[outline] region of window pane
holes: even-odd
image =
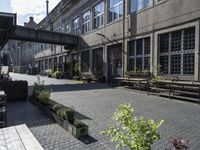
[[[193,26],[192,28],[186,29],[184,31],[184,50],[185,50],[195,49],[195,29]]]
[[[145,9],[147,7],[151,6],[153,4],[153,0],[130,0],[130,12],[135,12],[139,10]]]
[[[160,35],[159,49],[160,53],[164,52],[168,52],[169,50],[169,34],[167,33],[168,34],[164,34]]]
[[[183,59],[183,74],[194,74],[194,53],[190,53],[192,54],[184,54]]]
[[[136,71],[142,71],[142,58],[136,58]]]
[[[119,18],[123,15],[123,0],[110,0],[109,11],[109,20],[110,22]]]
[[[171,51],[180,51],[181,49],[181,31],[175,31],[177,32],[172,32],[171,35]]]
[[[145,57],[144,60],[144,70],[150,70],[150,57]]]
[[[169,64],[168,60],[168,56],[160,56],[160,73],[163,74],[168,74],[168,62]],[[158,69],[159,69],[159,68],[158,67]]]
[[[136,41],[136,55],[142,55],[143,42],[142,41],[144,40],[140,39]]]
[[[90,22],[90,11],[88,11],[84,13],[83,16],[83,33],[85,33],[89,32],[90,28],[90,24],[89,26]]]
[[[180,74],[181,72],[181,55],[172,55],[171,58],[171,74]]]
[[[130,71],[134,71],[134,58],[130,58],[128,64],[128,70]]]
[[[128,51],[129,56],[134,56],[135,55],[134,51],[135,53],[135,41],[131,41],[127,44],[129,44],[129,53]]]
[[[150,37],[146,38],[144,40],[144,53],[146,54],[150,54]]]

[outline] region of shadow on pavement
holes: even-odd
[[[45,85],[45,86],[48,90],[52,90],[52,92],[66,92],[77,91],[92,90],[105,89],[109,89],[113,87],[106,85],[108,84],[98,83],[86,83],[84,84],[57,84]],[[33,86],[29,86],[29,94],[30,96]]]
[[[29,127],[34,127],[47,125],[55,123],[49,118],[40,110],[35,106],[33,105],[28,101],[18,101],[16,102],[9,102],[8,105],[7,121],[8,126],[12,126],[16,125],[25,124]]]

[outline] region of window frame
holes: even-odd
[[[83,13],[82,14],[82,33],[85,34],[89,32],[90,32],[90,24],[91,16],[91,12],[92,11],[88,10]],[[87,20],[85,22],[84,19],[84,15],[86,14],[89,13],[89,16]],[[87,28],[87,30],[85,30],[85,25]],[[87,17],[87,16],[86,15],[86,17]]]
[[[79,16],[77,17],[74,19],[73,18],[72,24],[73,22],[72,29],[73,34],[78,35],[80,34],[80,20]],[[78,23],[75,24],[75,20],[78,20]],[[75,27],[75,25],[76,25],[76,26]]]
[[[131,9],[131,4],[132,4],[131,0],[128,0],[129,6],[128,4],[129,9],[128,7],[129,14],[133,14],[138,13],[142,11],[146,11],[145,10],[150,8],[153,7],[155,2],[153,1],[155,0],[150,0],[153,2],[151,4],[145,7],[144,7],[141,9],[133,11]]]
[[[191,76],[195,75],[195,66],[192,66],[191,69],[193,68],[193,71],[189,71],[190,73],[185,73],[184,70],[184,61],[185,63],[184,56],[187,54],[193,55],[194,53],[194,58],[192,63],[190,62],[191,64],[195,64],[195,56],[196,50],[195,45],[196,47],[196,42],[197,42],[195,37],[196,35],[196,26],[191,26],[187,27],[175,30],[170,31],[166,33],[162,33],[158,34],[158,64],[161,65],[160,62],[160,57],[167,56],[168,56],[168,72],[166,73],[158,72],[159,75],[176,75],[187,76]],[[185,36],[184,34],[186,30],[191,29],[193,29],[194,27],[194,38],[195,42],[194,43],[194,47],[193,49],[189,49],[185,50],[184,48],[184,44]],[[180,50],[174,51],[172,49],[172,41],[171,41],[173,33],[177,33],[175,32],[181,32],[181,43]],[[160,36],[164,34],[168,34],[169,35],[168,38],[169,43],[168,44],[168,52],[160,52]],[[173,64],[173,58],[179,55],[180,57],[180,64],[175,64]],[[180,73],[175,73],[174,68],[175,65],[177,66],[178,65],[180,66]],[[189,70],[190,68],[189,69],[187,68]]]
[[[123,2],[124,4],[125,0],[122,0],[111,7],[110,4],[110,2],[111,0],[106,1],[108,2],[107,7],[107,15],[108,13],[107,18],[108,23],[110,23],[119,19],[123,17],[123,12],[124,14],[123,8],[124,10],[123,6]],[[114,9],[115,8],[116,8],[119,7],[119,11],[116,19],[115,17],[114,19],[113,15],[112,14],[112,19],[110,19],[110,10]],[[120,5],[122,5],[122,14],[120,17]]]
[[[105,2],[103,1],[101,1],[99,2],[93,6],[93,19],[92,17],[93,21],[93,29],[97,29],[103,26],[105,21],[104,13],[105,11]],[[102,12],[97,15],[95,15],[96,10],[95,12],[95,6],[96,8],[99,4],[100,5],[103,4],[103,12]],[[96,18],[101,18],[99,19],[100,21],[99,25],[100,23],[100,25],[96,27],[95,24],[95,19],[98,19]]]

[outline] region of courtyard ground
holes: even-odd
[[[176,100],[155,96],[148,96],[147,94],[129,89],[119,88],[112,88],[106,84],[98,83],[89,83],[83,84],[79,82],[64,79],[60,80],[44,77],[41,78],[48,89],[52,90],[51,99],[69,107],[73,107],[76,111],[80,113],[82,117],[82,121],[89,125],[89,129],[90,139],[82,141],[76,139],[45,115],[35,106],[28,102],[13,102],[9,104],[8,111],[8,119],[9,125],[13,125],[26,123],[36,138],[45,149],[50,149],[55,150],[59,149],[83,150],[87,149],[94,150],[113,150],[115,145],[110,142],[108,137],[103,136],[99,134],[101,130],[105,129],[112,122],[111,119],[112,114],[118,105],[124,103],[131,103],[134,108],[134,116],[143,116],[148,119],[151,118],[157,121],[161,119],[166,120],[159,130],[162,136],[162,139],[153,145],[153,149],[164,149],[170,147],[169,141],[171,137],[176,136],[182,137],[190,141],[190,150],[196,150],[200,149],[200,107],[198,104]],[[33,76],[11,73],[12,80],[27,80],[29,85],[29,95],[35,81],[37,81],[37,77]]]

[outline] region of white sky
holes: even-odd
[[[29,17],[32,16],[34,17],[34,21],[37,23],[39,23],[46,15],[46,0],[0,0],[0,11],[4,11],[8,12],[17,13],[17,23],[21,25],[25,24],[23,23],[29,21]],[[49,11],[53,9],[60,1],[61,0],[49,0]]]

